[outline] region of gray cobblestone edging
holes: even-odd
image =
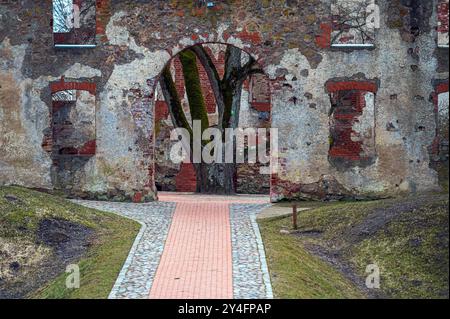
[[[233,266],[233,286],[234,298],[239,299],[272,299],[273,295],[269,272],[266,261],[264,246],[256,219],[256,215],[265,208],[270,206],[270,204],[232,204],[230,208]]]
[[[142,204],[122,203],[101,202],[83,201],[73,201],[84,206],[118,214],[129,218],[139,222],[142,226],[111,292],[109,296],[110,299],[147,299],[149,295],[153,281],[164,247],[176,205],[176,203],[158,202]]]
[[[107,299],[119,299],[120,294],[119,292],[122,286],[126,279],[129,270],[134,258],[136,252],[144,234],[146,231],[147,227],[145,223],[138,221],[141,224],[141,228],[137,236],[129,253],[126,261],[123,266],[115,283]]]

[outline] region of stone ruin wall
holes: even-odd
[[[336,30],[336,17],[331,9],[336,0],[298,0],[214,1],[215,7],[208,8],[204,1],[122,0],[97,0],[93,5],[95,12],[86,22],[87,30],[67,37],[54,36],[52,30],[52,3],[48,0],[0,0],[0,184],[53,190],[62,181],[66,192],[72,196],[103,199],[144,201],[155,199],[154,169],[155,87],[160,73],[169,60],[184,48],[200,43],[224,43],[237,46],[253,55],[264,69],[271,85],[271,126],[280,130],[279,172],[271,177],[271,199],[296,198],[328,199],[393,196],[439,189],[437,172],[431,164],[448,158],[448,97],[448,22],[448,0],[419,1],[377,0],[381,14],[380,28],[375,30],[370,45],[363,48],[344,46],[358,41],[350,32]],[[90,101],[96,119],[82,125],[67,125],[68,139],[76,140],[75,147],[66,149],[72,157],[63,165],[55,166],[55,138],[53,89],[59,85]],[[95,48],[71,49],[55,48],[55,42],[74,41],[79,39],[96,44]],[[83,126],[91,131],[95,124],[95,135],[85,134]],[[88,99],[84,91],[91,91],[94,99]],[[354,105],[352,112],[344,112],[349,105]],[[66,167],[73,169],[68,175]]]

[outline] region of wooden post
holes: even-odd
[[[295,203],[293,206],[293,213],[292,217],[293,223],[293,229],[296,230],[298,229],[297,218],[297,206]]]

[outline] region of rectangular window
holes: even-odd
[[[448,126],[449,116],[449,91],[441,93],[438,96],[438,117],[440,132],[440,134],[446,142],[448,145],[449,130]]]
[[[375,140],[375,98],[376,86],[369,83],[366,85],[359,85],[358,82],[344,82],[342,83],[335,83],[328,85],[331,100],[330,123],[330,142],[329,159],[332,164],[349,166],[359,166],[370,165],[376,157]]]
[[[442,48],[449,48],[449,0],[439,0],[438,5],[438,46]]]
[[[377,8],[374,0],[333,0],[331,8],[332,16],[332,25],[331,46],[333,47],[358,48],[374,47],[375,27],[378,22],[379,17]]]
[[[53,23],[54,45],[58,48],[86,48],[95,47],[96,25],[96,0],[53,0]]]
[[[86,91],[69,90],[57,92],[53,96],[53,149],[56,156],[91,156],[95,155],[95,97]]]
[[[436,90],[437,98],[436,102],[437,102],[436,108],[437,116],[437,149],[435,151],[438,156],[440,160],[444,161],[448,160],[449,152],[449,98],[448,81],[438,85]]]
[[[48,150],[51,154],[53,165],[54,182],[58,189],[73,191],[73,186],[83,173],[84,167],[92,158],[96,153],[96,127],[95,123],[96,113],[96,104],[95,93],[96,87],[95,83],[65,82],[63,78],[61,81],[55,82],[50,84],[52,95],[52,112],[51,141],[45,140],[42,146],[47,146]]]

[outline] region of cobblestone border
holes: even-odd
[[[162,254],[175,209],[177,203],[157,202],[142,204],[101,202],[83,201],[74,201],[75,203],[92,208],[117,214],[134,220],[140,223],[142,226],[137,236],[112,290],[108,299],[147,299],[149,296],[154,277]]]
[[[252,214],[251,217],[253,229],[256,237],[260,259],[261,264],[261,268],[263,275],[264,284],[266,289],[266,296],[269,300],[274,298],[273,293],[270,276],[269,270],[267,264],[264,245],[257,220],[257,214]],[[258,213],[261,211],[259,209]],[[272,205],[268,205],[268,207]]]
[[[140,243],[145,232],[147,227],[145,223],[138,221],[141,225],[141,228],[137,236],[129,253],[126,261],[123,266],[115,283],[107,299],[119,299],[119,292],[122,285],[125,280],[129,269],[133,261],[136,252]]]
[[[264,247],[259,228],[256,219],[257,214],[266,208],[271,206],[271,204],[230,204],[230,211],[231,233],[232,243],[233,277],[233,290],[234,298],[239,299],[273,299],[273,294],[269,272],[267,266]]]

